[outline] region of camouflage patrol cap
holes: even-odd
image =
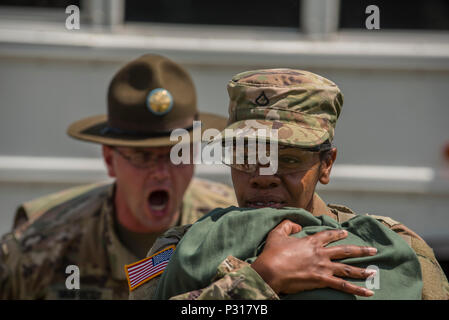
[[[238,74],[232,78],[227,87],[230,100],[228,125],[226,129],[233,129],[231,136],[226,131],[221,134],[226,139],[244,137],[252,138],[248,132],[253,132],[253,137],[257,129],[278,130],[278,143],[281,144],[302,147],[313,147],[321,144],[327,140],[332,141],[336,122],[340,114],[343,103],[343,95],[335,83],[321,76],[307,71],[287,69],[265,69],[245,72]]]

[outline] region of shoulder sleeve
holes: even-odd
[[[31,235],[25,239],[19,238],[13,233],[9,233],[3,237],[0,243],[0,299],[44,299],[47,295],[49,288],[60,261],[60,251],[52,251],[52,248],[57,247],[54,237],[51,240],[53,246],[49,246],[45,241],[42,241],[41,235]]]
[[[11,299],[11,271],[7,263],[8,258],[10,249],[6,241],[1,240],[0,243],[0,299]]]
[[[278,296],[270,287],[249,264],[229,255],[219,266],[215,277],[212,283],[208,287],[198,290],[196,290],[172,297],[173,300],[208,300],[212,299],[217,300],[240,299],[263,300],[279,300]]]
[[[157,276],[146,283],[142,285],[131,291],[130,292],[129,296],[129,300],[152,300],[152,298],[157,288],[158,283],[160,276]]]
[[[168,230],[161,236],[157,238],[147,255],[148,257],[172,245],[177,245],[177,244],[190,227],[192,225],[185,225],[181,226],[174,227]],[[129,298],[131,300],[151,300],[156,289],[161,275],[160,275],[153,278],[147,282],[134,289],[130,291]]]
[[[403,238],[415,252],[420,263],[423,283],[422,298],[424,300],[449,300],[449,286],[448,281],[442,269],[437,260],[431,247],[416,233],[401,223],[388,217],[370,215],[374,218],[380,221]]]
[[[416,253],[421,266],[422,277],[423,281],[423,289],[422,296],[423,300],[449,300],[449,286],[448,281],[431,248],[425,241],[420,238],[415,237],[411,237],[411,246]]]
[[[108,181],[104,181],[102,182],[79,186],[64,190],[31,200],[22,204],[16,211],[13,224],[13,230],[23,225],[27,222],[31,223],[36,220],[46,212],[53,208],[79,196],[87,193],[96,189],[102,190],[105,188],[109,188],[113,185]]]
[[[221,299],[255,299],[262,300],[269,299],[273,300],[279,298],[275,292],[270,287],[249,264],[229,255],[217,268],[217,272],[212,284],[205,288],[182,294],[171,298],[174,300],[181,300],[185,299],[192,300]],[[186,227],[179,227],[170,229],[166,234],[158,239],[150,250],[147,257],[161,250],[170,245],[177,244],[187,230],[189,226]],[[157,287],[160,276],[159,275],[130,292],[129,300],[151,300]]]
[[[1,238],[0,245],[0,299],[21,299],[26,298],[21,295],[23,291],[20,274],[21,265],[20,264],[22,253],[18,242],[12,233],[8,233]]]

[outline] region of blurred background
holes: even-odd
[[[389,216],[415,230],[430,244],[448,275],[449,252],[449,0],[410,1],[312,0],[243,1],[167,0],[140,1],[136,0],[26,0],[18,1],[0,0],[0,234],[10,231],[15,210],[20,203],[64,188],[106,179],[99,146],[70,139],[65,133],[69,124],[81,118],[106,112],[106,90],[112,76],[124,63],[145,53],[162,54],[184,65],[191,73],[196,84],[200,110],[227,116],[228,99],[225,86],[234,74],[256,68],[285,67],[310,70],[333,80],[344,92],[345,102],[336,130],[335,144],[338,148],[338,157],[329,186],[318,186],[318,192],[326,202],[344,204],[357,212]],[[228,170],[220,166],[199,166],[195,175],[231,184]],[[80,30],[66,30],[66,7],[73,4],[80,8]],[[366,20],[372,15],[365,10],[370,4],[379,7],[379,29],[367,30]]]

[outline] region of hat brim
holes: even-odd
[[[107,115],[99,115],[82,119],[70,125],[67,131],[68,135],[76,139],[89,142],[112,146],[131,147],[146,147],[169,146],[174,145],[181,141],[193,141],[193,130],[189,130],[187,134],[181,136],[176,140],[171,140],[170,135],[153,137],[145,136],[134,136],[111,132],[108,130]],[[214,129],[221,131],[225,128],[227,119],[221,116],[207,113],[199,113],[197,121],[201,121],[201,133],[208,129]],[[188,136],[190,140],[185,140]]]
[[[262,138],[268,141],[277,141],[278,144],[295,147],[306,148],[315,147],[323,143],[330,138],[328,131],[324,129],[307,127],[302,125],[287,121],[279,120],[240,120],[229,125],[221,132],[220,136],[218,136],[209,143],[213,143],[225,140],[243,139],[258,139]],[[265,135],[257,135],[257,129],[265,129]],[[270,135],[271,131],[277,129],[277,139],[275,135]]]

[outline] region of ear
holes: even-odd
[[[103,157],[106,167],[108,174],[111,177],[116,177],[114,163],[114,151],[112,147],[104,145],[102,145],[102,153]]]
[[[328,184],[330,181],[330,175],[332,167],[336,159],[337,155],[337,150],[336,148],[332,148],[328,153],[328,155],[321,161],[320,172],[319,181],[323,184]]]

